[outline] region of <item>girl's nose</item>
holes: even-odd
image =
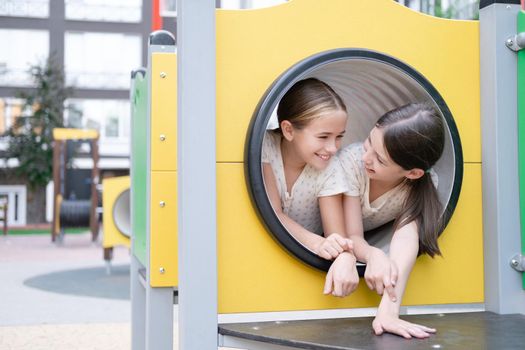
[[[369,164],[370,160],[369,152],[367,151],[365,151],[362,156],[362,159],[365,164]]]
[[[335,154],[336,153],[338,148],[336,142],[337,141],[329,141],[326,146],[326,150],[331,154]]]

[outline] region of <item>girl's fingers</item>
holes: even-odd
[[[426,338],[427,338],[431,335],[427,333],[418,328],[410,328],[409,330],[408,328],[408,333],[417,338],[421,338],[419,339]]]
[[[390,277],[391,284],[394,286],[396,285],[398,277],[398,270],[396,265],[395,264],[391,264]]]
[[[348,248],[348,244],[345,238],[341,237],[340,235],[336,235],[335,237],[334,235],[334,239],[338,246],[342,248],[340,249],[344,249],[343,250]]]
[[[334,258],[338,256],[339,255],[339,251],[338,253],[337,249],[332,246],[328,246],[327,245],[326,250],[330,256],[330,258]]]
[[[325,285],[323,291],[324,294],[330,294],[332,291],[333,277],[332,279],[333,274],[332,269],[329,269],[325,281]]]
[[[368,279],[365,278],[365,281],[369,289],[373,291],[374,290],[374,286],[372,282]]]
[[[381,280],[376,280],[375,283],[375,289],[378,295],[383,295],[384,290],[383,281]]]
[[[383,334],[383,328],[381,324],[373,322],[373,324],[372,324],[375,335],[379,335]]]
[[[397,300],[395,289],[390,280],[391,279],[385,278],[383,281],[386,293],[387,293],[389,297],[392,302],[396,302]]]
[[[423,325],[417,324],[412,323],[412,325],[417,327],[421,329],[426,332],[431,333],[436,333],[436,329],[435,328],[431,328]]]

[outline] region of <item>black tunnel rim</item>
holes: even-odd
[[[444,213],[444,222],[446,227],[455,209],[460,193],[463,175],[463,159],[461,142],[455,122],[451,112],[441,95],[427,79],[413,68],[393,57],[382,53],[365,49],[351,49],[347,48],[325,51],[309,57],[299,62],[290,68],[277,78],[267,90],[254,111],[248,130],[245,148],[245,174],[246,184],[253,204],[260,219],[274,239],[286,250],[301,261],[313,267],[327,272],[332,262],[319,257],[306,248],[293,238],[277,217],[271,205],[267,196],[262,175],[261,153],[264,135],[271,115],[278,102],[289,88],[297,81],[316,68],[338,61],[356,59],[374,61],[394,67],[414,80],[427,92],[442,114],[446,122],[451,137],[455,160],[454,179],[451,194]],[[357,266],[360,277],[364,275],[365,266]]]

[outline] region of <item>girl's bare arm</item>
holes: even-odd
[[[343,200],[346,232],[349,237],[353,241],[354,253],[358,261],[363,262],[367,264],[364,277],[367,285],[371,290],[375,290],[378,294],[382,295],[386,291],[391,299],[396,299],[396,294],[394,288],[397,277],[397,271],[396,267],[385,253],[380,249],[369,245],[364,238],[360,198],[356,196],[345,196]]]
[[[351,248],[348,243],[349,242],[339,235],[325,238],[307,230],[284,213],[282,210],[281,202],[277,188],[276,181],[272,168],[269,163],[263,163],[263,176],[267,193],[271,204],[276,214],[282,223],[296,240],[322,258],[329,260],[335,258],[342,252]]]
[[[415,222],[411,222],[397,230],[394,234],[391,242],[390,251],[390,258],[397,267],[398,271],[398,278],[395,287],[395,292],[398,298],[394,301],[385,294],[380,303],[376,317],[373,323],[374,332],[378,335],[387,332],[399,335],[408,338],[425,338],[436,331],[435,329],[401,320],[399,317],[399,313],[402,297],[404,293],[409,276],[416,260],[419,247],[418,240],[417,226]]]

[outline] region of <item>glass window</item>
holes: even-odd
[[[0,16],[25,17],[41,18],[45,18],[49,17],[49,0],[0,0]]]
[[[20,99],[16,98],[2,97],[4,98],[0,98],[0,134],[5,133],[14,123],[17,118],[22,115],[24,101]]]
[[[139,23],[142,18],[142,0],[65,0],[65,17],[70,20],[93,21],[124,22]]]
[[[479,0],[441,0],[439,1],[435,0],[397,0],[398,2],[415,10],[439,17],[458,19],[477,19],[479,16]]]
[[[31,86],[33,83],[29,74],[29,70],[30,66],[42,63],[47,59],[49,52],[49,35],[48,31],[34,30],[0,29],[0,43],[8,43],[9,49],[5,49],[0,50],[0,86]]]
[[[220,0],[220,7],[226,9],[251,9],[269,7],[281,4],[286,2],[288,0]]]
[[[163,17],[176,17],[176,0],[161,0],[160,3],[160,15]]]
[[[69,99],[66,103],[65,123],[66,127],[77,128],[89,128],[98,130],[100,133],[100,153],[104,155],[129,155],[129,142],[130,124],[129,120],[130,112],[130,103],[126,100],[75,99]]]
[[[134,69],[141,66],[141,35],[100,33],[66,32],[65,37],[65,67],[67,84],[75,87],[105,89],[129,89],[130,77],[130,72]]]

